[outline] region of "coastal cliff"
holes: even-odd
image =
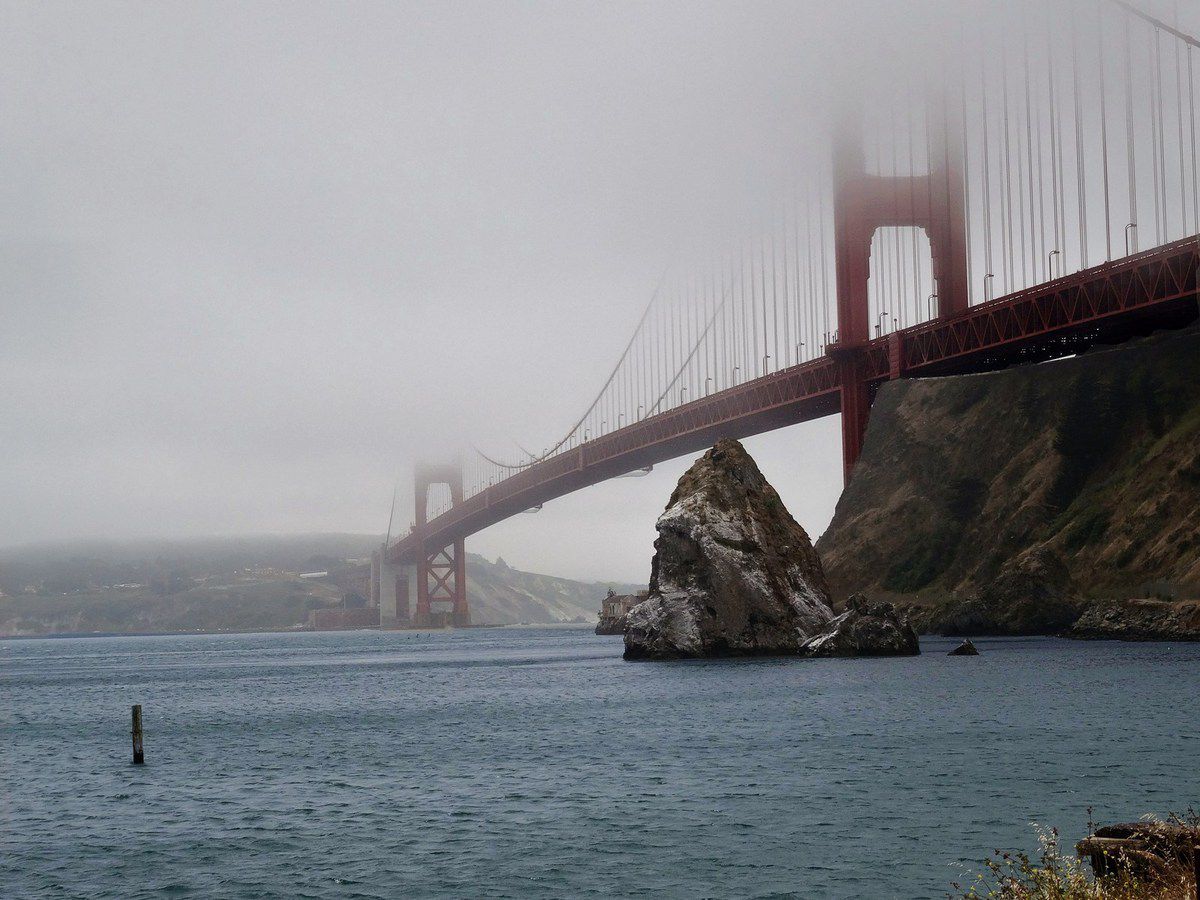
[[[1200,597],[1200,332],[1194,327],[1115,347],[1097,348],[1079,357],[981,375],[888,382],[882,387],[873,407],[863,454],[828,529],[817,545],[835,601],[861,590],[904,607],[921,631],[951,634],[1072,634],[1089,637],[1200,638],[1195,615],[1178,605]],[[1156,600],[1153,612],[1128,600]]]

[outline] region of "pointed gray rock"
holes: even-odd
[[[743,446],[735,440],[721,440],[683,475],[658,521],[649,597],[628,613],[625,632],[625,659],[657,659],[719,656],[796,654],[810,637],[821,632],[833,617],[823,569],[804,529],[796,523]]]

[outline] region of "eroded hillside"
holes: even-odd
[[[952,594],[968,595],[991,584],[1007,565],[1033,554],[1065,564],[1073,594],[1084,597],[1200,597],[1200,332],[1193,328],[1118,347],[1097,348],[1080,357],[983,375],[893,382],[883,386],[873,408],[863,456],[828,529],[817,544],[836,597],[858,589],[899,599],[934,601]]]

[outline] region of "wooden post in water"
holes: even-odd
[[[143,741],[142,712],[142,708],[140,704],[136,704],[132,706],[132,738],[133,764],[144,764]]]

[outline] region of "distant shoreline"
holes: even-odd
[[[87,632],[77,633],[63,632],[23,635],[0,635],[0,642],[28,640],[96,638],[160,637],[175,636],[224,636],[265,634],[330,634],[360,632],[417,633],[451,632],[455,630],[561,628],[594,629],[594,623],[567,622],[548,622],[544,623],[486,623],[455,628],[433,629],[407,628],[372,628],[318,629],[295,628],[232,630],[129,632]]]

